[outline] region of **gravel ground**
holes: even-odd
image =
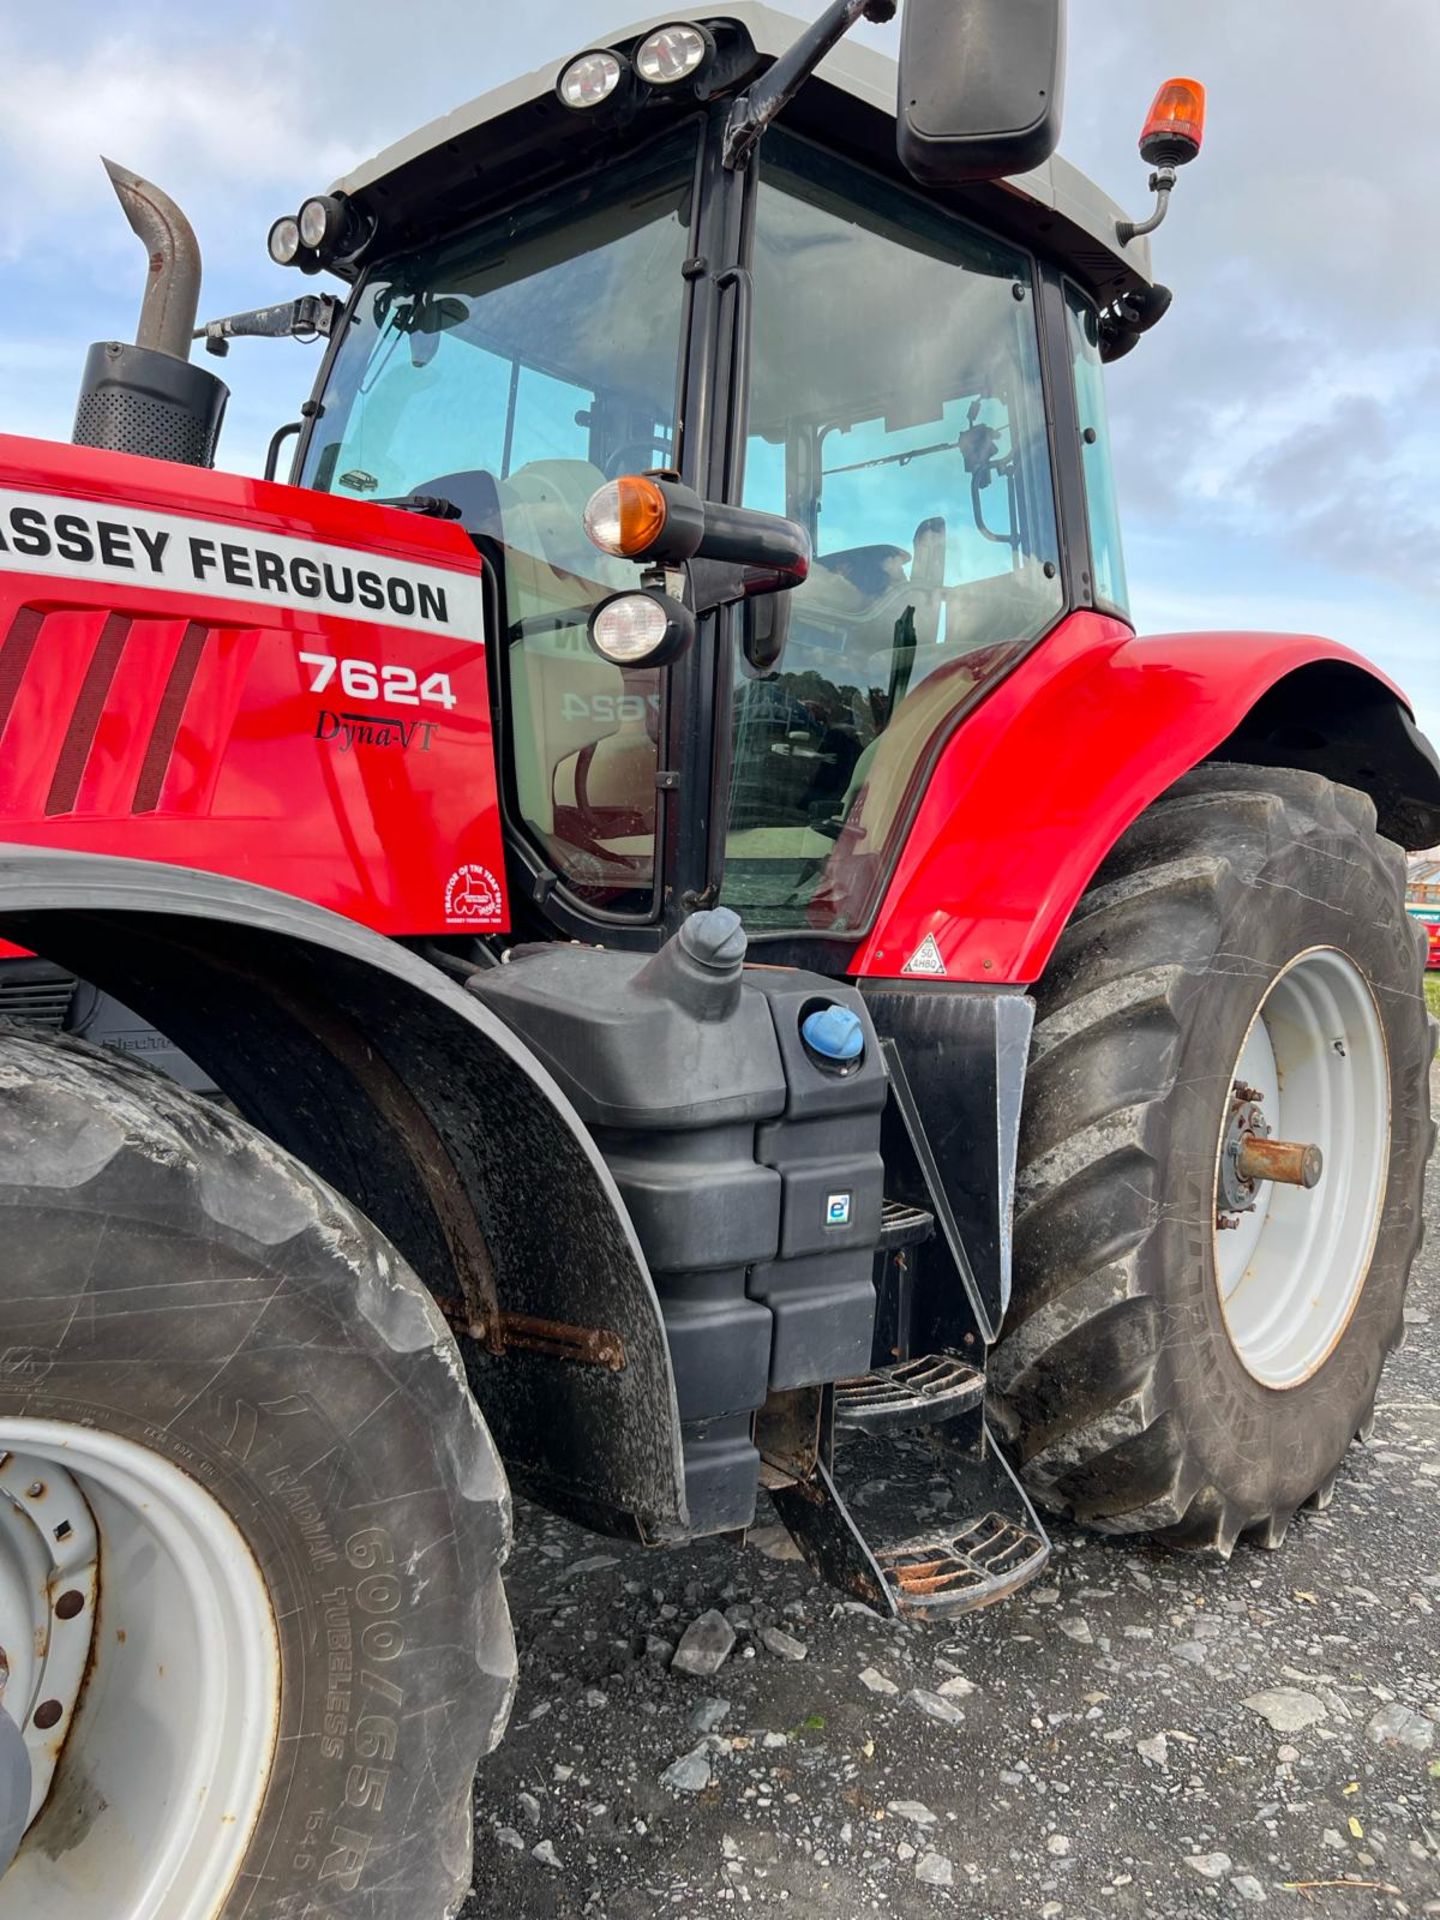
[[[664,1556],[616,1545],[522,1506],[508,1584],[521,1648],[521,1685],[508,1737],[476,1781],[476,1887],[464,1915],[629,1920],[678,1910],[697,1919],[757,1906],[833,1920],[956,1913],[1001,1920],[1240,1913],[1267,1906],[1278,1915],[1440,1914],[1440,1160],[1430,1180],[1428,1250],[1412,1287],[1408,1344],[1387,1369],[1370,1445],[1352,1450],[1328,1511],[1303,1515],[1278,1553],[1242,1547],[1226,1567],[1057,1529],[1053,1562],[1040,1582],[1007,1604],[932,1629],[889,1624],[815,1583],[770,1529],[766,1551],[715,1544]],[[710,1609],[723,1613],[736,1639],[720,1670],[705,1678],[671,1668],[680,1635]]]

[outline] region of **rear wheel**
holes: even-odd
[[[0,1741],[0,1806],[24,1796],[26,1835],[0,1885],[0,1920],[260,1920],[313,1911],[342,1920],[413,1920],[454,1911],[469,1886],[472,1772],[502,1731],[513,1687],[514,1652],[499,1574],[510,1527],[504,1478],[467,1389],[454,1344],[423,1287],[368,1222],[251,1128],[118,1055],[0,1030],[0,1231],[7,1250],[0,1296],[0,1637],[3,1710],[21,1736]]]
[[[1197,770],[1149,810],[1122,840],[1074,914],[1040,986],[1017,1188],[1014,1303],[991,1368],[999,1416],[1037,1501],[1103,1528],[1227,1551],[1242,1532],[1275,1545],[1301,1503],[1325,1500],[1350,1439],[1368,1427],[1384,1357],[1401,1339],[1403,1292],[1420,1239],[1422,1182],[1432,1137],[1427,1096],[1432,1042],[1422,992],[1422,947],[1404,907],[1404,857],[1376,834],[1370,801],[1314,775],[1219,765]],[[1265,1176],[1273,1170],[1308,1178],[1316,1161],[1272,1152],[1277,1143],[1318,1149],[1322,1172],[1311,1187]]]

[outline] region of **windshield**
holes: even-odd
[[[322,491],[378,500],[432,492],[462,505],[468,528],[494,541],[502,553],[507,631],[504,640],[515,802],[527,830],[575,893],[610,910],[645,914],[652,895],[661,672],[615,668],[588,647],[586,618],[599,597],[633,583],[634,567],[602,556],[584,536],[582,509],[607,476],[675,463],[676,391],[696,135],[691,131],[546,201],[386,268],[365,281],[331,372],[301,481]]]
[[[1031,264],[1027,257],[803,143],[772,133],[766,139],[756,221],[754,338],[745,504],[797,518],[810,530],[816,557],[808,583],[794,595],[789,640],[778,671],[757,677],[736,663],[733,779],[723,898],[757,928],[852,929],[870,917],[928,753],[962,706],[1055,620],[1063,604]]]

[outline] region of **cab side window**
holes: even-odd
[[[1103,369],[1099,348],[1099,320],[1095,307],[1080,290],[1068,282],[1065,289],[1072,361],[1080,427],[1095,599],[1104,607],[1128,617],[1129,601],[1113,472]]]

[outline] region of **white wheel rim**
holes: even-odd
[[[271,1771],[278,1723],[280,1660],[272,1603],[246,1541],[215,1498],[195,1479],[152,1450],[96,1429],[46,1420],[0,1419],[0,1449],[29,1485],[53,1480],[82,1494],[98,1535],[98,1602],[68,1623],[92,1633],[90,1670],[52,1730],[59,1764],[18,1855],[0,1884],[0,1920],[213,1920],[227,1896],[245,1853]],[[36,1592],[36,1513],[0,1492],[0,1645],[30,1633],[35,1652],[5,1692],[6,1709],[33,1741],[35,1708],[67,1691],[65,1667],[43,1657],[58,1593],[53,1579]],[[11,1621],[24,1595],[33,1618]]]
[[[1249,1028],[1228,1083],[1216,1163],[1215,1269],[1228,1335],[1250,1375],[1271,1389],[1300,1385],[1322,1366],[1345,1330],[1363,1289],[1382,1209],[1389,1161],[1390,1069],[1375,996],[1360,970],[1340,951],[1315,948],[1298,956],[1274,979]],[[1323,1157],[1323,1173],[1313,1189],[1262,1181],[1250,1211],[1228,1214],[1221,1203],[1220,1156],[1225,1146],[1231,1089],[1243,1084],[1261,1093],[1260,1107],[1274,1139],[1317,1144]],[[1238,1223],[1222,1230],[1222,1217]]]

